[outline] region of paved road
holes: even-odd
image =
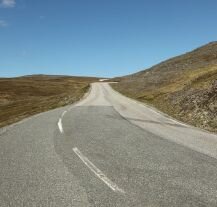
[[[24,206],[55,206],[59,207],[70,206],[104,206],[112,207],[121,206],[125,207],[166,206],[217,206],[217,136],[178,122],[142,104],[125,97],[112,90],[107,83],[94,83],[91,92],[81,101],[75,105],[43,113],[6,128],[0,130],[0,207],[13,206],[19,207]]]

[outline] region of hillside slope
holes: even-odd
[[[99,80],[96,78],[80,77],[60,76],[38,75],[31,76],[26,76],[15,78],[0,78],[0,127],[16,122],[22,119],[32,115],[69,104],[73,103],[81,98],[88,89],[90,83]]]
[[[135,74],[119,78],[120,82],[116,84],[113,84],[113,87],[120,92],[128,96],[150,104],[176,118],[180,120],[211,131],[217,132],[217,42],[213,42],[183,55],[170,59],[148,69]]]

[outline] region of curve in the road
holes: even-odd
[[[71,106],[43,113],[21,122],[8,128],[0,135],[0,206],[53,206],[85,206],[125,206],[142,206],[217,206],[217,135],[181,123],[143,104],[128,98],[115,91],[106,83],[94,83],[88,95],[79,102]]]

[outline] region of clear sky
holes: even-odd
[[[58,74],[112,77],[132,73],[151,66],[171,57],[184,53],[209,42],[217,40],[217,0],[0,0],[1,4],[0,9],[0,77],[6,77],[17,76],[29,74]]]

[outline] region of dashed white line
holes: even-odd
[[[64,116],[67,112],[68,111],[64,111],[61,116],[62,119]]]
[[[58,122],[58,126],[61,133],[65,132],[63,130],[62,123],[62,119],[60,118]]]
[[[73,150],[75,153],[88,168],[101,180],[111,189],[115,192],[125,193],[124,190],[123,190],[120,188],[113,182],[103,174],[101,170],[100,170],[86,157],[80,152],[78,148],[73,148]]]
[[[67,112],[68,111],[64,111],[61,115],[61,118],[59,118],[58,125],[59,130],[61,133],[65,133],[64,132],[62,124],[62,120],[64,116]]]

